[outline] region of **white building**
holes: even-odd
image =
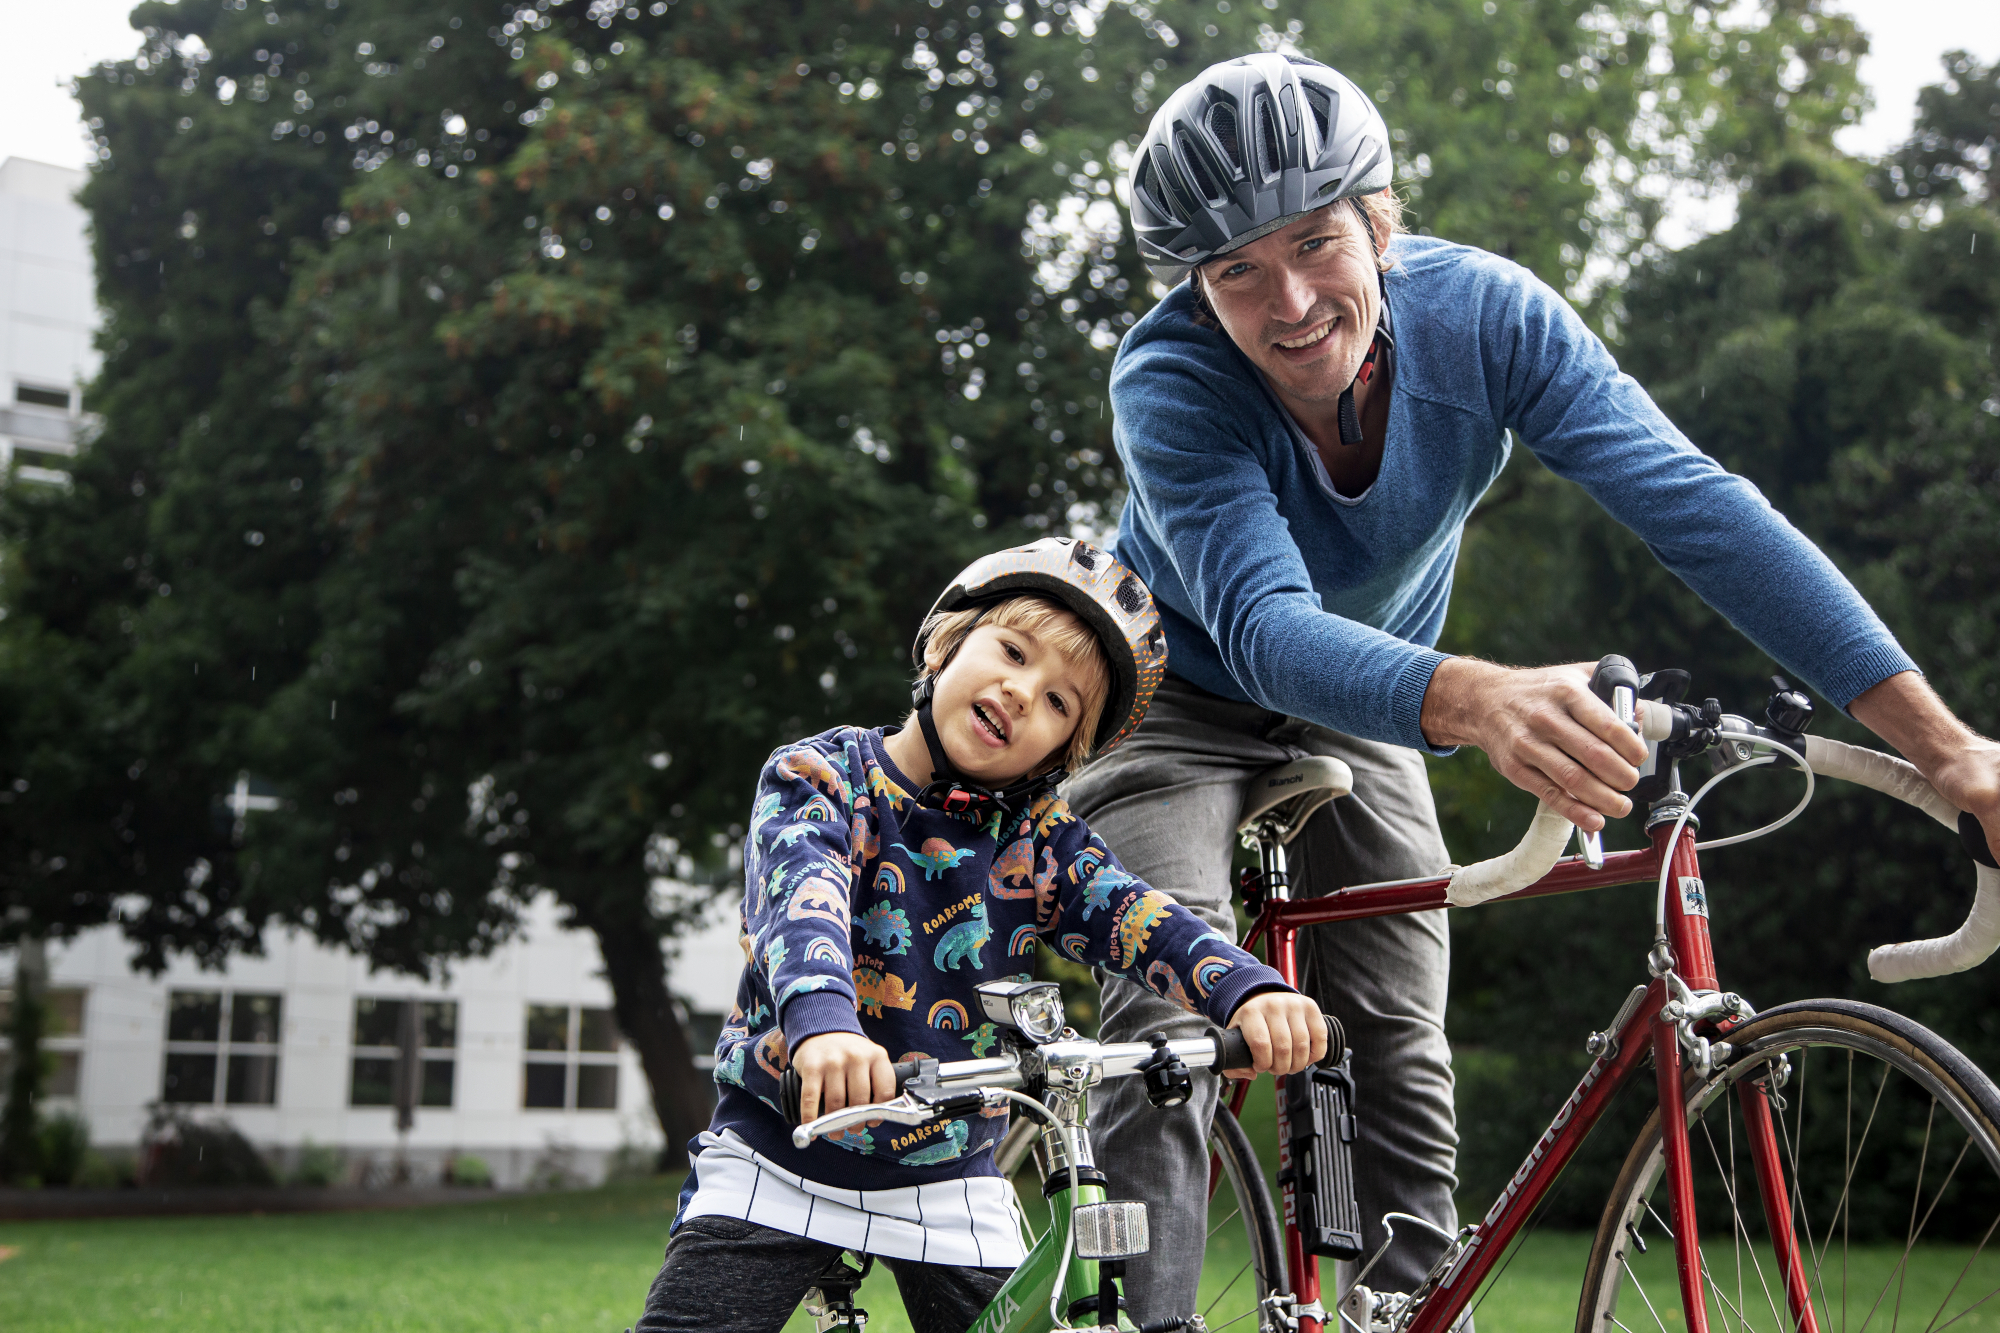
[[[49,1051],[55,1060],[46,1109],[79,1113],[90,1125],[92,1144],[112,1150],[137,1147],[154,1102],[228,1121],[282,1167],[308,1142],[341,1150],[354,1184],[387,1180],[401,1160],[414,1179],[435,1181],[452,1157],[478,1156],[503,1186],[556,1177],[595,1181],[622,1148],[631,1156],[656,1152],[662,1139],[639,1060],[618,1034],[595,940],[587,933],[559,928],[552,899],[533,904],[522,937],[489,958],[460,963],[437,985],[370,970],[365,960],[280,929],[267,932],[265,957],[238,957],[217,973],[178,959],[157,979],[129,969],[130,945],[109,925],[48,947]],[[698,1044],[708,1050],[733,995],[739,959],[734,907],[720,904],[711,926],[675,949],[690,964],[672,969],[673,988],[688,1005]],[[422,1089],[411,1130],[399,1135],[391,1091],[403,1004],[420,1005]],[[12,990],[14,958],[0,953],[0,986]]]
[[[462,963],[438,986],[370,971],[364,960],[276,930],[267,933],[263,958],[237,958],[218,974],[178,961],[158,980],[130,972],[127,942],[109,926],[48,949],[54,1070],[50,1106],[83,1115],[99,1148],[136,1146],[152,1103],[169,1103],[228,1120],[275,1159],[288,1160],[308,1141],[342,1150],[356,1176],[381,1177],[401,1155],[420,1179],[457,1154],[481,1157],[503,1185],[557,1172],[593,1179],[621,1146],[651,1152],[661,1141],[645,1078],[610,1017],[611,995],[593,937],[560,928],[546,899],[532,909],[524,936],[489,959]],[[64,484],[82,427],[81,388],[99,366],[91,340],[97,319],[85,213],[73,200],[84,173],[10,157],[0,167],[0,480]],[[669,983],[691,1012],[697,1049],[705,1055],[733,998],[740,964],[734,906],[719,906],[711,928],[679,946]],[[423,1092],[411,1131],[399,1137],[390,1094],[403,1004],[421,1005]],[[0,951],[0,988],[12,987],[14,959]]]
[[[72,196],[85,180],[83,172],[10,157],[0,164],[0,477],[6,477],[10,463],[19,479],[59,483],[66,480],[65,459],[74,455],[81,415],[81,385],[96,374],[99,359],[91,340],[97,322],[86,216]]]

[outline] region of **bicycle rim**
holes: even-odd
[[[1703,1285],[1712,1333],[1776,1333],[1807,1328],[1823,1333],[1938,1333],[2000,1322],[2000,1090],[1959,1052],[1922,1026],[1879,1007],[1844,1001],[1808,1001],[1765,1012],[1730,1036],[1737,1052],[1726,1069],[1685,1086]],[[1577,1333],[1685,1333],[1657,1110],[1625,1159],[1594,1240],[1578,1310]],[[1774,1183],[1775,1228],[1794,1231],[1806,1311],[1796,1309],[1753,1164],[1752,1121],[1758,1104],[1769,1108],[1780,1179]]]

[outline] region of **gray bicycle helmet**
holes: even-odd
[[[1249,243],[1330,202],[1383,190],[1392,184],[1393,162],[1387,127],[1373,103],[1355,84],[1327,65],[1298,56],[1262,52],[1215,64],[1173,93],[1156,114],[1133,159],[1128,183],[1132,221],[1142,258],[1156,279],[1171,287],[1199,263]]]

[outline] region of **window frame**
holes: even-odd
[[[620,1074],[625,1043],[612,1007],[569,1002],[551,1003],[525,1003],[522,1022],[522,1069],[520,1087],[520,1110],[526,1112],[573,1113],[617,1113],[625,1082]],[[540,1049],[529,1046],[530,1025],[535,1021],[535,1010],[564,1009],[566,1041],[564,1050]],[[562,1070],[563,1096],[561,1105],[532,1105],[529,1101],[529,1069],[557,1067]],[[583,1069],[610,1069],[611,1105],[585,1105],[580,1104]],[[581,1048],[584,1013],[603,1014],[612,1036],[611,1049],[586,1051]]]
[[[160,1077],[162,1103],[181,1106],[280,1107],[281,1096],[286,998],[282,991],[184,988],[168,990],[164,1026],[166,1031]],[[218,1001],[216,1031],[213,1041],[171,1037],[175,999],[180,996],[216,996]],[[175,1055],[214,1058],[213,1079],[207,1099],[173,1098],[166,1084],[169,1068]],[[237,998],[272,1000],[276,1006],[272,1041],[238,1040],[234,1034]],[[235,1100],[231,1098],[232,1072],[238,1061],[269,1060],[269,1100]]]
[[[431,1029],[420,1009],[419,1019],[418,1085],[417,1111],[455,1111],[456,1107],[456,1063],[461,1001],[450,997],[355,995],[351,1008],[347,1066],[349,1075],[346,1102],[347,1110],[395,1110],[393,1091],[393,1063],[401,1058],[400,1046],[363,1045],[359,1042],[361,1021],[360,1006],[365,1003],[398,1005],[411,1003],[451,1010],[450,1045],[434,1046],[427,1043]],[[356,1065],[363,1060],[388,1060],[392,1065],[390,1098],[383,1102],[356,1102]],[[443,1065],[448,1071],[449,1098],[441,1103],[424,1100],[432,1066]]]

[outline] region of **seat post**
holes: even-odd
[[[1281,826],[1275,819],[1266,818],[1258,822],[1255,832],[1265,897],[1270,901],[1290,901],[1287,857]]]

